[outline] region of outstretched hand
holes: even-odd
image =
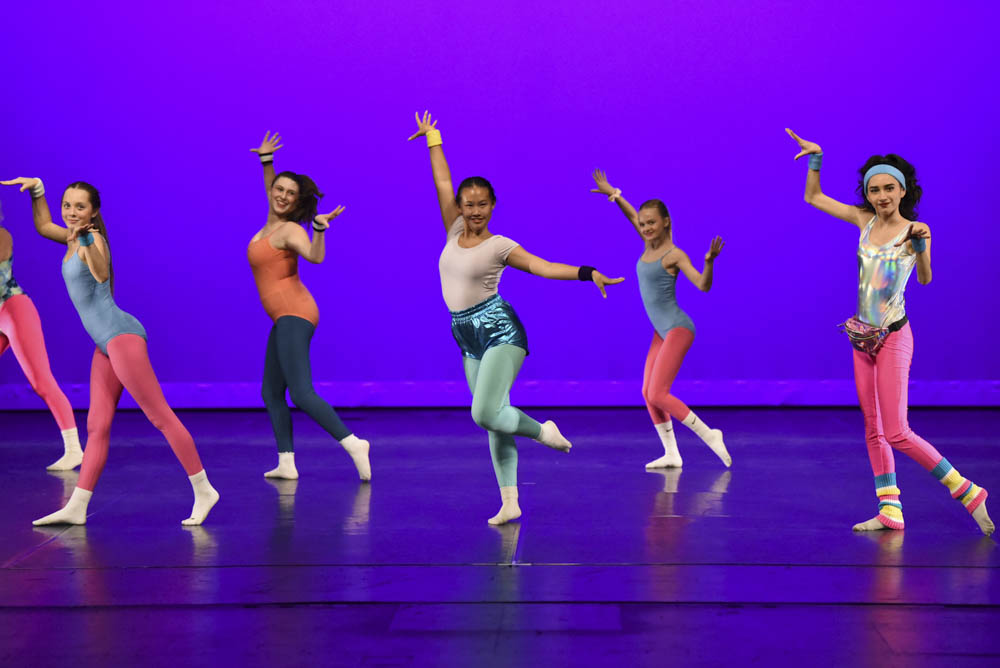
[[[713,261],[721,252],[724,247],[724,242],[720,236],[713,237],[710,248],[705,255],[705,261],[708,262]]]
[[[916,227],[912,222],[907,231],[907,235],[898,243],[894,244],[894,247],[899,247],[914,239],[930,239],[930,231],[925,227]]]
[[[277,131],[271,137],[269,131],[268,131],[258,148],[250,148],[251,151],[261,155],[273,153],[282,147],[280,135]]]
[[[25,177],[19,177],[15,179],[0,181],[0,184],[5,185],[19,185],[20,187],[19,191],[23,192],[32,188],[41,180],[37,178]]]
[[[592,177],[597,185],[597,188],[589,190],[590,192],[600,194],[611,197],[616,193],[616,189],[610,184],[604,172],[600,169],[596,169],[592,174]]]
[[[432,120],[430,112],[425,110],[422,118],[418,112],[415,112],[415,117],[418,127],[418,131],[409,137],[407,141],[411,141],[421,136],[427,135],[431,130],[436,129],[437,120]]]
[[[605,276],[598,271],[594,270],[592,274],[592,280],[599,289],[603,298],[607,297],[605,286],[621,283],[626,279],[622,277],[612,279]]]
[[[313,220],[314,225],[317,225],[321,227],[325,230],[329,227],[331,221],[344,212],[345,208],[343,205],[339,205],[332,212],[325,214],[315,216]]]
[[[804,140],[797,135],[789,128],[785,128],[786,133],[794,140],[797,142],[801,150],[793,159],[797,160],[805,155],[822,153],[822,149],[818,144]]]
[[[88,222],[75,224],[67,222],[66,224],[68,232],[67,239],[66,238],[67,243],[77,239],[82,236],[89,233],[100,232],[92,221]]]

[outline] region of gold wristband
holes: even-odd
[[[440,131],[435,129],[431,129],[426,133],[427,144],[428,148],[439,146],[443,144],[441,133]]]

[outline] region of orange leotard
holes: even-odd
[[[270,245],[269,235],[250,243],[248,250],[248,258],[263,307],[267,313],[274,321],[283,316],[298,316],[318,326],[319,316],[318,308],[315,301],[300,279],[297,267],[298,257],[295,252],[288,250],[279,250]]]

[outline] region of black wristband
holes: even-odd
[[[593,272],[597,270],[593,267],[584,265],[579,267],[578,272],[578,279],[582,281],[588,282],[592,281]]]

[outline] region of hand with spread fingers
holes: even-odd
[[[711,243],[709,251],[706,252],[705,257],[705,262],[712,262],[721,252],[725,244],[721,237],[722,236],[716,236]]]
[[[268,130],[260,146],[256,148],[251,148],[250,151],[262,155],[272,154],[283,146],[280,135],[277,131],[272,136]]]
[[[607,298],[605,286],[617,284],[621,283],[625,280],[624,277],[612,278],[608,278],[595,269],[592,274],[592,281],[597,286],[601,293],[603,298]]]
[[[425,110],[422,118],[419,112],[415,112],[415,117],[418,127],[418,131],[409,137],[407,141],[411,141],[419,137],[428,135],[427,134],[432,130],[436,129],[437,120],[433,120],[429,111]]]
[[[794,158],[796,160],[806,155],[813,154],[818,154],[822,153],[822,149],[818,144],[805,140],[801,138],[789,128],[785,128],[786,133],[794,140],[797,142],[801,150]]]
[[[327,214],[317,215],[313,220],[313,227],[315,231],[324,231],[329,228],[331,221],[341,215],[346,208],[342,205],[336,207],[333,211]]]
[[[600,169],[596,169],[592,174],[592,177],[597,185],[597,188],[589,190],[590,192],[604,195],[610,197],[615,196],[616,190],[609,182],[605,173]]]

